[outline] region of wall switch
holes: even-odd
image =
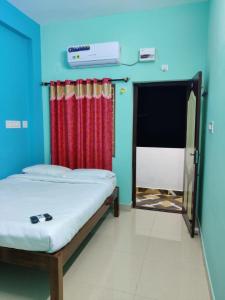
[[[25,120],[23,121],[22,122],[22,127],[24,128],[28,128],[28,122],[29,121]]]
[[[13,120],[6,120],[5,123],[5,127],[8,128],[12,128],[10,129],[15,128],[21,128],[21,121]]]
[[[169,68],[168,64],[162,64],[161,66],[161,70],[164,72],[166,72],[170,69]]]
[[[215,133],[214,132],[214,121],[210,121],[208,124],[208,129],[211,134]]]

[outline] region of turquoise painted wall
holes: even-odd
[[[210,4],[209,39],[208,69],[209,67],[209,81],[207,111],[207,123],[211,121],[215,121],[215,134],[210,134],[206,130],[204,175],[203,196],[201,215],[201,227],[205,253],[214,294],[214,300],[225,300],[225,286],[224,282],[225,274],[225,261],[224,257],[225,251],[225,200],[224,195],[225,171],[225,140],[224,136],[225,120],[225,86],[224,82],[225,66],[225,0],[212,0]]]
[[[0,53],[0,93],[1,97],[0,106],[0,137],[1,141],[0,154],[0,178],[4,177],[13,173],[20,172],[22,168],[28,165],[43,161],[43,155],[44,151],[43,142],[43,118],[40,83],[41,79],[40,44],[40,26],[34,22],[4,0],[0,0],[0,38],[1,42]],[[28,120],[29,124],[29,129],[5,129],[5,120]]]
[[[153,10],[145,12],[122,14],[79,21],[71,21],[49,24],[41,27],[42,55],[42,79],[46,81],[59,79],[61,80],[94,77],[100,78],[105,77],[117,78],[127,76],[131,78],[128,84],[120,83],[116,84],[116,155],[113,162],[113,168],[117,175],[121,193],[120,198],[122,204],[131,204],[132,143],[133,82],[189,79],[199,70],[205,71],[206,65],[208,7],[206,2]],[[66,62],[66,47],[72,44],[104,42],[118,40],[122,48],[122,62],[131,63],[137,60],[138,49],[144,47],[157,47],[157,59],[155,63],[144,63],[131,67],[121,66],[81,69],[70,69]],[[49,162],[49,122],[48,89],[43,87],[44,130],[45,150],[45,161]],[[169,72],[164,73],[159,69],[163,63],[169,64]],[[127,92],[121,96],[120,87],[125,87]]]

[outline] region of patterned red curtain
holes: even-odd
[[[100,81],[96,79],[92,80],[78,80],[74,82],[68,80],[64,82],[51,82],[50,87],[50,107],[51,129],[51,158],[52,164],[60,165],[72,168],[96,168],[112,170],[112,142],[113,118],[112,113],[113,109],[112,92],[112,87],[110,79],[104,79]]]

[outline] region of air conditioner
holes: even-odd
[[[69,65],[73,68],[80,67],[87,67],[105,65],[112,65],[119,64],[120,62],[120,46],[118,42],[108,42],[106,43],[87,44],[71,46],[67,48],[67,57]]]

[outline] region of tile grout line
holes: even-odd
[[[147,252],[149,248],[149,246],[147,246],[143,255],[143,259],[140,270],[137,280],[136,286],[134,292],[134,297],[137,296],[137,290],[139,282],[140,282],[141,274],[143,270],[144,264],[147,254]],[[151,235],[155,222],[156,216],[154,216],[153,222],[150,230],[149,231],[149,240],[151,236]],[[148,241],[148,245],[149,243],[151,241]]]

